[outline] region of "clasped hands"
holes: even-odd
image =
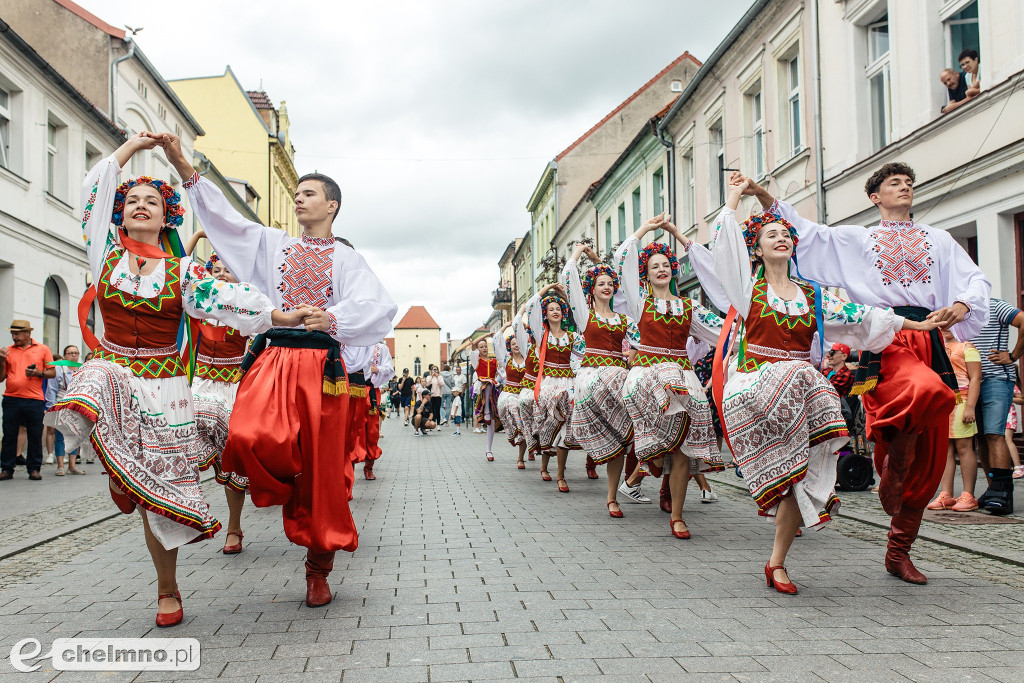
[[[276,309],[272,312],[272,322],[274,326],[285,327],[295,327],[302,325],[308,331],[327,331],[331,324],[331,318],[324,310],[314,306],[301,304],[292,310],[287,312]]]

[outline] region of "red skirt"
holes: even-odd
[[[284,530],[288,539],[315,552],[355,551],[359,536],[348,504],[354,480],[348,441],[350,397],[325,395],[322,391],[326,350],[269,346],[257,359],[240,383],[222,459],[225,468],[248,478],[252,501],[258,507],[283,505]]]

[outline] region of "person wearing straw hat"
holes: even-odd
[[[0,480],[12,480],[16,462],[18,433],[21,426],[25,426],[28,438],[27,465],[29,480],[41,480],[43,419],[44,405],[43,380],[55,377],[55,368],[50,365],[53,361],[52,351],[45,345],[37,342],[31,336],[33,328],[28,320],[15,319],[10,326],[13,344],[0,350],[0,380],[5,381],[5,389],[2,401],[3,413],[3,437],[0,449]]]

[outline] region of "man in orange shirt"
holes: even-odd
[[[33,340],[31,324],[25,320],[13,320],[10,329],[14,345],[0,349],[0,381],[6,381],[6,386],[2,401],[3,418],[2,427],[3,435],[0,450],[0,481],[12,479],[16,461],[18,431],[23,424],[26,428],[28,441],[27,469],[31,480],[41,480],[43,418],[44,408],[43,379],[55,377],[52,353],[48,347]]]

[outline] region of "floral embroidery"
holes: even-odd
[[[338,337],[338,325],[336,317],[333,313],[328,312],[327,314],[330,320],[330,324],[326,333],[333,337]]]
[[[183,188],[187,190],[192,188],[199,181],[199,177],[198,172],[194,172],[183,184]]]
[[[292,309],[303,304],[314,306],[325,310],[333,293],[332,281],[333,261],[333,240],[331,249],[316,249],[305,245],[307,239],[304,235],[301,243],[297,243],[284,250],[284,258],[278,269],[281,274],[281,280],[278,289],[287,308]]]
[[[883,285],[899,284],[906,287],[916,282],[928,283],[932,281],[931,270],[934,260],[931,254],[932,245],[928,238],[927,231],[916,227],[913,222],[882,221],[880,228],[871,232],[871,238],[874,243],[871,250],[877,254],[874,266],[881,272]]]

